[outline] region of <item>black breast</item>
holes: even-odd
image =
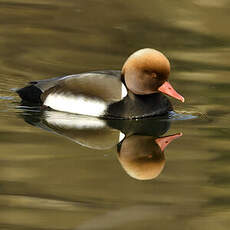
[[[111,104],[108,109],[106,115],[108,117],[132,119],[139,118],[158,116],[167,114],[168,112],[173,110],[173,109],[172,105],[167,97],[160,93],[158,93],[147,95],[134,95],[133,93],[129,92],[129,93],[123,100],[116,103]]]

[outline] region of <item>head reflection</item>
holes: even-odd
[[[139,180],[148,180],[156,178],[162,171],[165,165],[165,161],[164,150],[169,143],[183,134],[181,133],[173,135],[158,138],[154,138],[150,136],[133,135],[126,138],[118,145],[118,159],[122,166],[129,176]]]
[[[28,111],[22,114],[25,121],[33,125],[48,131],[61,135],[77,143],[88,148],[100,150],[110,149],[117,145],[118,159],[121,165],[128,175],[139,180],[148,180],[153,179],[159,176],[163,169],[165,164],[165,158],[164,151],[167,146],[175,139],[183,135],[180,133],[168,136],[160,137],[169,130],[170,124],[170,119],[163,119],[159,120],[153,119],[127,120],[104,120],[97,118],[71,114],[54,111],[45,111],[41,113]],[[119,141],[119,137],[123,137],[123,139]]]

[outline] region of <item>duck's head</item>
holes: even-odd
[[[135,94],[142,95],[157,93],[161,92],[177,99],[184,102],[184,98],[176,92],[168,81],[169,76],[170,72],[170,64],[167,58],[160,52],[154,49],[146,48],[137,51],[130,56],[129,57],[124,64],[122,70],[122,75],[124,79],[126,85],[129,90]]]

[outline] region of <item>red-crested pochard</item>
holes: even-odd
[[[170,64],[167,58],[160,52],[151,48],[146,48],[137,51],[130,56],[123,65],[122,71],[97,71],[77,74],[37,81],[30,82],[30,84],[16,91],[25,103],[42,105],[45,108],[50,108],[54,110],[106,118],[118,118],[129,119],[163,115],[173,110],[170,102],[164,94],[168,95],[184,102],[184,98],[174,90],[168,81],[170,70]]]

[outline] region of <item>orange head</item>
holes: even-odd
[[[128,89],[134,93],[134,94],[143,95],[161,92],[173,97],[183,102],[184,102],[184,98],[176,92],[168,81],[169,76],[170,72],[170,64],[167,58],[160,52],[156,50],[148,48],[146,48],[137,51],[130,56],[129,57],[124,64],[122,70],[122,75],[124,78],[125,83]]]

